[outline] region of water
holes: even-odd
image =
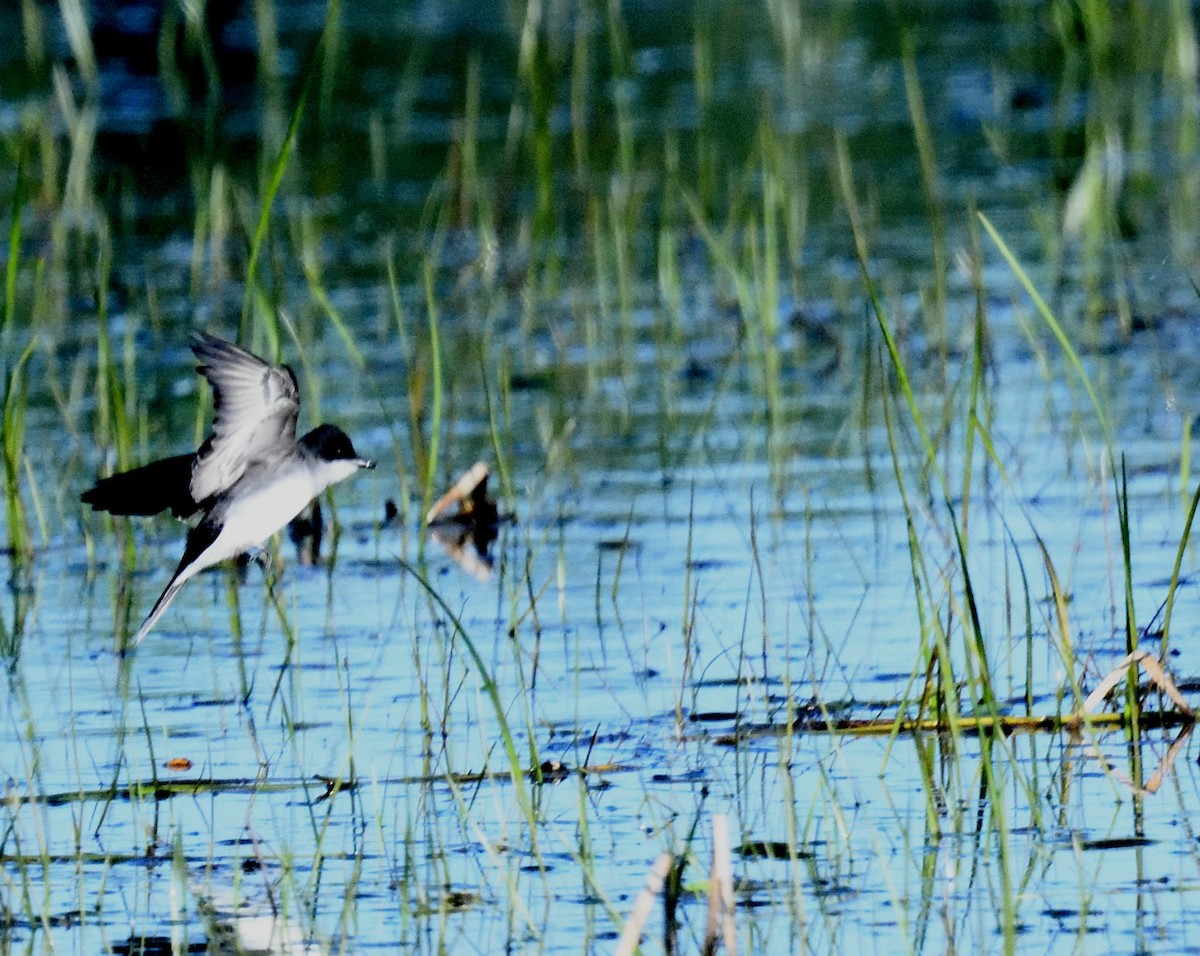
[[[24,496],[36,548],[27,565],[5,555],[8,684],[0,769],[6,779],[0,930],[12,951],[170,951],[233,932],[293,951],[609,951],[656,855],[684,858],[679,949],[699,950],[713,813],[729,814],[735,843],[782,845],[786,859],[736,855],[739,943],[749,951],[1184,950],[1193,932],[1195,759],[1189,738],[1153,797],[1132,793],[1132,757],[1121,734],[857,737],[787,729],[787,719],[916,716],[937,619],[963,678],[965,599],[947,497],[961,524],[999,710],[1069,713],[1072,678],[1090,688],[1124,656],[1124,582],[1117,506],[1099,419],[1077,375],[986,236],[981,239],[989,360],[979,413],[997,458],[975,445],[967,483],[965,415],[972,355],[971,201],[992,219],[1067,325],[1126,460],[1136,622],[1154,631],[1187,513],[1179,466],[1185,420],[1197,405],[1188,177],[1175,87],[1145,92],[1130,61],[1126,104],[1157,106],[1157,137],[1128,136],[1125,240],[1063,239],[1059,228],[1092,122],[1120,120],[1104,78],[1060,73],[1039,10],[1014,7],[1000,24],[943,11],[918,29],[918,73],[935,142],[946,232],[945,338],[935,317],[935,217],[925,201],[894,28],[852,4],[815,11],[709,3],[687,16],[651,3],[626,10],[622,49],[600,15],[546,11],[550,209],[539,213],[537,98],[517,73],[521,20],[368,4],[342,8],[336,79],[315,84],[260,265],[261,295],[287,316],[281,351],[302,379],[304,426],[333,420],[381,467],[336,489],[337,560],[304,567],[284,541],[274,593],[259,566],[193,580],[134,656],[115,657],[115,633],[136,627],[177,561],[185,530],[169,520],[133,524],[133,565],[123,563],[125,532],[79,507],[76,497],[113,460],[96,362],[100,322],[107,322],[139,461],[195,446],[199,392],[185,333],[190,323],[232,335],[243,312],[248,240],[324,9],[277,4],[278,52],[255,54],[263,20],[212,14],[220,85],[201,83],[196,48],[180,40],[183,86],[158,81],[157,28],[96,12],[97,96],[68,68],[81,115],[97,103],[95,147],[77,139],[10,21],[0,51],[6,137],[23,122],[79,165],[80,193],[56,165],[30,173],[17,301],[29,309],[4,331],[5,376],[38,324],[29,378]],[[434,497],[476,459],[486,460],[503,511],[490,577],[465,572],[422,532],[433,376],[423,256],[437,308],[444,395]],[[834,131],[842,131],[870,228],[871,266],[948,483],[944,497],[884,358],[836,181]],[[765,256],[750,240],[770,189],[782,189],[780,293],[736,286]],[[1196,588],[1187,550],[1168,664],[1186,677]],[[587,773],[513,785],[503,727],[508,726],[520,768],[550,760]],[[1073,650],[1063,653],[1039,538],[1068,597]],[[1145,731],[1144,778],[1159,764],[1177,729]],[[66,32],[47,13],[47,57],[67,60]],[[570,57],[587,47],[586,81],[572,107]],[[897,459],[922,560],[915,574]],[[97,257],[112,255],[106,300],[96,294]],[[654,911],[645,948],[663,950],[663,912]],[[706,236],[684,194],[721,226]]]

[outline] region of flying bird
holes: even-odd
[[[295,434],[299,409],[298,382],[291,367],[272,365],[229,342],[207,334],[196,333],[192,348],[200,362],[197,371],[213,386],[214,416],[212,431],[196,452],[168,458],[100,480],[80,497],[95,510],[120,515],[150,516],[166,510],[184,520],[202,511],[204,517],[188,532],[184,553],[175,572],[131,642],[135,646],[146,636],[185,583],[203,569],[256,547],[285,526],[328,487],[375,463],[359,457],[347,435],[334,425],[322,424],[297,440]]]

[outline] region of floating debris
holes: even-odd
[[[495,502],[488,496],[487,485],[489,470],[485,462],[479,461],[461,475],[457,481],[429,510],[425,518],[430,535],[461,568],[481,583],[489,580],[494,562],[490,549],[498,535],[499,524],[512,519],[512,515],[501,515]],[[459,509],[453,513],[447,513],[456,504]]]
[[[797,859],[812,859],[814,855],[810,850],[796,850],[785,841],[771,840],[746,840],[735,850],[742,858],[772,860],[789,860],[794,851]]]
[[[540,777],[540,783],[556,783],[566,779],[574,773],[570,767],[557,760],[550,759],[541,763],[537,772],[530,772],[530,777],[536,780]]]

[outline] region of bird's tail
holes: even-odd
[[[160,596],[133,638],[130,646],[137,646],[151,630],[159,618],[166,610],[184,584],[193,575],[177,573],[172,579]]]
[[[150,516],[168,509],[177,517],[186,518],[199,508],[190,493],[191,468],[196,455],[186,454],[165,459],[102,479],[81,495],[81,500],[97,511],[106,511],[116,515]]]
[[[155,606],[151,608],[145,619],[130,643],[134,647],[143,642],[142,638],[146,636],[167,608],[184,585],[180,578],[174,578],[155,602]]]
[[[142,640],[169,605],[183,585],[199,572],[211,566],[224,556],[219,552],[214,556],[212,549],[222,531],[220,523],[213,520],[211,514],[189,531],[184,553],[174,574],[147,617],[132,640],[134,647]]]

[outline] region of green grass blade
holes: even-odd
[[[536,849],[535,829],[536,819],[526,784],[525,774],[500,696],[498,688],[484,661],[458,617],[418,568],[403,558],[398,558],[399,566],[411,575],[442,610],[453,625],[455,638],[461,641],[475,667],[481,683],[481,688],[492,706],[509,762],[509,768],[518,804],[529,825],[535,853]]]
[[[1111,460],[1113,447],[1110,427],[1107,416],[1080,357],[1062,327],[1026,272],[985,214],[978,211],[978,217],[991,239],[1030,298],[1043,320],[1053,333],[1069,363],[1079,378],[1091,402],[1101,427],[1105,444]]]
[[[304,81],[283,142],[274,163],[261,206],[250,248],[246,274],[242,321],[246,323],[250,315],[252,302],[258,301],[262,293],[258,280],[258,263],[269,226],[272,210],[297,139],[301,120],[318,72],[318,67],[329,42],[339,6],[339,0],[331,0],[323,29],[317,40],[305,71]],[[279,332],[272,309],[265,309],[264,316],[267,321],[267,332],[274,356],[279,354]]]

